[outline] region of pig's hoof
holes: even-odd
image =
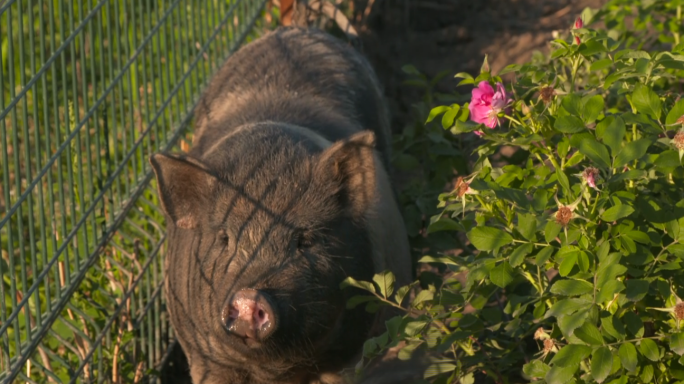
[[[247,339],[244,341],[263,341],[274,332],[277,326],[277,315],[274,308],[270,303],[268,296],[264,293],[253,289],[244,289],[237,292],[228,302],[224,307],[222,313],[222,320],[224,325],[229,332],[235,335]]]

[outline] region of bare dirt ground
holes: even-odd
[[[411,104],[418,102],[423,94],[415,88],[401,84],[407,78],[400,68],[406,64],[411,64],[430,78],[447,69],[451,73],[437,86],[437,91],[445,93],[454,92],[457,82],[452,75],[461,72],[478,73],[485,54],[494,73],[509,64],[522,63],[530,59],[534,51],[546,52],[554,30],[568,29],[585,7],[598,8],[608,0],[355,0],[355,24],[363,42],[363,50],[374,66],[384,86],[393,117],[393,129],[399,132],[408,121]]]

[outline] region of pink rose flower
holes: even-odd
[[[596,182],[596,178],[599,174],[599,170],[597,168],[593,167],[588,167],[583,171],[582,176],[587,183],[591,188],[597,189]]]
[[[477,123],[481,123],[492,129],[500,125],[500,120],[497,115],[506,108],[512,100],[505,90],[503,84],[499,83],[496,84],[497,90],[495,92],[492,86],[486,81],[481,81],[478,86],[472,90],[472,98],[469,105],[470,119]],[[474,132],[479,135],[483,134],[480,132]]]

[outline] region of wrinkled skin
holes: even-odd
[[[168,237],[166,297],[174,331],[188,359],[194,384],[251,383],[338,383],[341,379],[337,372],[355,363],[364,340],[382,327],[383,314],[368,314],[362,306],[349,311],[344,307],[347,299],[362,292],[338,287],[347,276],[369,281],[375,273],[390,268],[397,277],[397,284],[407,284],[411,280],[410,258],[405,230],[388,177],[389,157],[389,133],[388,120],[377,81],[369,65],[358,53],[322,32],[295,28],[279,29],[245,46],[229,59],[212,81],[195,110],[196,129],[192,148],[188,154],[156,154],[150,160],[156,173],[161,203],[167,218]],[[256,291],[269,299],[261,301],[275,323],[267,332],[239,333],[243,326],[228,329],[226,318],[239,318],[237,308],[243,308]]]

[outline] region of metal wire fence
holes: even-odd
[[[165,231],[147,159],[152,153],[177,146],[187,130],[195,101],[214,70],[242,43],[260,31],[265,0],[0,0],[0,87],[0,277],[0,382],[89,382],[135,383],[154,378],[170,349],[172,331],[167,324],[162,291]]]

